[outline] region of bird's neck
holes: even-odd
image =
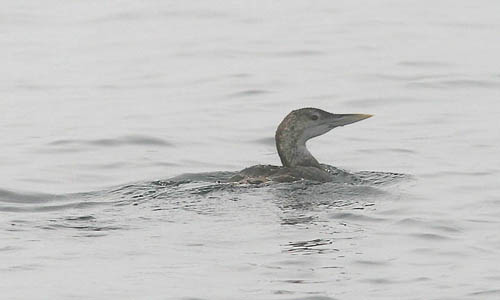
[[[284,167],[295,167],[300,166],[321,168],[319,163],[312,155],[308,150],[306,146],[306,140],[302,138],[300,134],[289,130],[284,130],[279,126],[275,136],[276,145],[279,156]]]

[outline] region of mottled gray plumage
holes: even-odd
[[[304,179],[313,180],[323,182],[331,181],[333,175],[326,170],[312,155],[308,150],[305,143],[310,139],[323,134],[338,126],[343,126],[349,124],[371,117],[373,115],[357,114],[333,114],[317,108],[302,108],[291,112],[285,117],[278,127],[275,136],[276,147],[282,163],[283,167],[267,165],[259,165],[247,168],[243,170],[229,180],[250,183],[259,183],[271,180],[281,182],[286,182]]]

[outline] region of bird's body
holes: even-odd
[[[252,166],[241,171],[230,179],[229,181],[247,183],[260,183],[268,181],[285,182],[297,181],[302,179],[323,182],[332,181],[335,175],[330,172],[316,160],[308,150],[305,143],[310,139],[323,134],[338,126],[343,126],[349,124],[371,117],[371,115],[359,114],[333,114],[317,108],[303,108],[290,112],[279,125],[275,135],[275,139],[277,150],[283,166],[262,165]]]

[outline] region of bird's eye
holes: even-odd
[[[318,120],[319,116],[317,115],[312,115],[311,118],[313,120]]]

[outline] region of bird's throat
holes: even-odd
[[[284,167],[291,167],[291,168],[299,166],[310,167],[315,167],[320,168],[320,164],[312,155],[307,148],[304,140],[292,134],[286,134],[286,132],[280,132],[278,131],[275,138],[277,150],[282,163]]]

